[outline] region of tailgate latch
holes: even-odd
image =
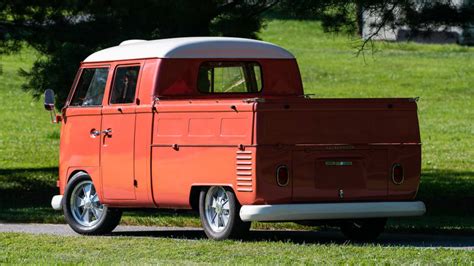
[[[340,199],[344,198],[344,193],[343,189],[339,189],[339,198],[342,198]]]

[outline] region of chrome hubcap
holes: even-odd
[[[206,219],[212,230],[216,232],[220,232],[224,230],[229,223],[230,215],[230,210],[229,199],[225,190],[221,187],[211,187],[208,191],[205,198],[205,209]]]
[[[74,189],[71,195],[70,204],[72,214],[75,220],[80,224],[87,227],[93,226],[99,222],[102,217],[104,213],[104,206],[100,203],[99,198],[96,191],[92,181],[87,180],[79,183]]]

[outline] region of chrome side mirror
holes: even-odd
[[[54,106],[55,102],[54,91],[51,89],[46,89],[44,95],[44,106],[46,110],[50,111],[54,111]]]

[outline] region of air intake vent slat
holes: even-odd
[[[242,192],[253,192],[253,155],[252,151],[246,150],[248,151],[242,151],[240,150],[236,152],[236,161],[237,191]]]

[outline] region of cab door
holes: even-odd
[[[101,162],[101,171],[103,187],[103,192],[105,200],[135,200],[135,194],[134,157],[135,131],[136,109],[136,103],[135,99],[137,94],[140,69],[140,65],[117,65],[114,70],[113,79],[108,96],[108,101],[102,108]]]
[[[77,83],[71,97],[64,110],[64,123],[62,124],[61,139],[60,166],[61,171],[64,176],[70,167],[84,169],[84,167],[95,168],[99,169],[100,159],[100,140],[102,103],[106,86],[108,82],[109,65],[98,65],[94,66],[81,67],[78,77]]]

